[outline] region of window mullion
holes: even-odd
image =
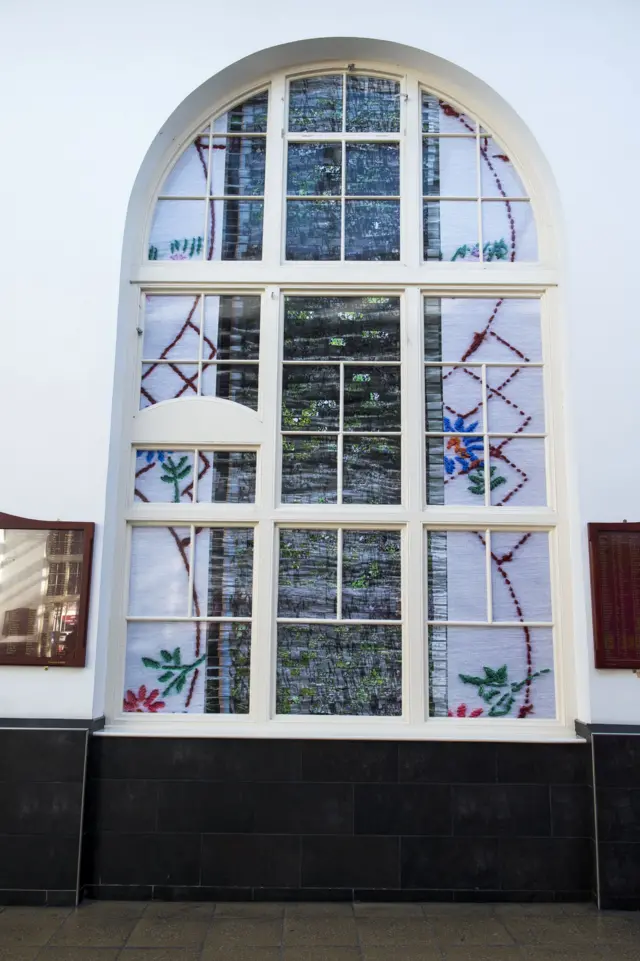
[[[416,78],[408,77],[405,82],[405,92],[408,98],[403,105],[403,125],[400,146],[400,212],[401,234],[401,262],[409,267],[416,269],[421,264],[422,200],[422,187],[421,166],[422,160],[420,118],[420,91]]]
[[[267,126],[264,201],[262,263],[271,268],[281,264],[281,240],[284,213],[283,200],[284,193],[285,143],[284,133],[286,120],[285,115],[285,104],[286,82],[284,76],[281,75],[274,79],[270,89]]]

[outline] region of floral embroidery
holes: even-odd
[[[472,710],[468,713],[468,709],[466,703],[462,703],[456,708],[455,712],[449,708],[448,713],[448,717],[477,717],[483,714],[483,708],[477,708]]]
[[[183,690],[190,674],[196,671],[200,664],[206,659],[206,655],[202,655],[191,664],[183,664],[179,646],[172,652],[165,650],[160,650],[160,660],[142,656],[142,662],[144,666],[160,672],[157,681],[162,684],[169,682],[162,692],[162,696],[165,697],[172,693],[180,694]]]
[[[155,713],[165,708],[165,702],[156,700],[159,695],[159,689],[154,689],[148,695],[146,685],[141,685],[136,695],[132,690],[127,690],[123,703],[123,711],[128,712],[144,713],[146,712]]]
[[[181,495],[179,481],[182,480],[190,474],[192,470],[188,456],[184,454],[176,464],[171,456],[167,456],[166,462],[164,462],[164,457],[161,461],[163,472],[160,477],[161,481],[168,483],[173,485],[173,503],[179,503]]]
[[[138,450],[137,453],[137,457],[144,457],[147,464],[151,464],[157,461],[162,464],[167,456],[172,454],[172,451]]]
[[[505,260],[509,259],[509,253],[507,245],[503,238],[497,241],[485,243],[482,248],[484,261],[489,262],[495,260]],[[457,248],[451,259],[453,261],[469,258],[479,260],[479,243],[471,244],[464,244]]]
[[[511,711],[515,702],[515,695],[538,678],[551,672],[548,668],[532,673],[519,682],[510,682],[508,676],[508,669],[507,664],[495,669],[485,666],[483,667],[484,677],[459,674],[460,679],[465,683],[477,687],[478,694],[486,704],[490,706],[488,717],[500,717],[508,715]],[[532,705],[528,705],[525,710],[521,709],[518,716],[523,717],[532,712]]]
[[[444,417],[444,428],[446,432],[460,431],[460,435],[448,438],[446,448],[454,452],[454,457],[444,455],[444,466],[446,474],[452,479],[457,476],[467,475],[470,482],[468,489],[470,493],[484,497],[484,459],[477,455],[484,452],[484,442],[480,436],[465,436],[473,433],[478,428],[478,420],[466,426],[463,418],[460,416],[452,423],[449,417]],[[496,474],[497,467],[493,466],[490,470],[490,489],[493,490],[506,482],[506,478]]]
[[[169,245],[170,255],[169,260],[187,260],[200,255],[203,248],[203,237],[194,237],[192,238],[184,238],[182,241],[178,240],[172,240]],[[159,260],[159,251],[157,245],[149,245],[148,260]]]

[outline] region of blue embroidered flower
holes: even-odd
[[[144,457],[148,465],[154,463],[156,460],[160,463],[164,463],[165,458],[173,453],[172,451],[138,450],[137,453],[137,457]]]

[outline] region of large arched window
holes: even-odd
[[[520,720],[539,732],[562,722],[557,591],[557,511],[554,485],[548,318],[545,282],[534,275],[539,251],[532,202],[508,149],[482,119],[423,84],[420,76],[371,65],[353,64],[274,76],[202,118],[176,151],[160,181],[136,278],[140,286],[139,345],[128,476],[127,555],[114,717],[135,726],[134,714],[187,715],[212,730],[388,734],[413,736],[471,719],[469,734]],[[533,265],[526,283],[515,272],[524,261]]]

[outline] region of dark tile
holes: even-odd
[[[286,783],[253,785],[254,829],[257,833],[304,834],[353,834],[353,788],[352,784],[336,783],[321,784],[307,783],[290,784]]]
[[[473,742],[405,742],[399,744],[399,781],[407,781],[433,783],[490,783],[496,780],[496,744]]]
[[[151,900],[153,893],[153,887],[150,885],[93,885],[89,884],[84,886],[84,898],[102,901],[144,901]]]
[[[399,889],[395,890],[383,889],[376,890],[370,889],[356,889],[353,893],[355,902],[384,903],[403,903],[426,902],[449,903],[453,901],[454,892],[445,890]]]
[[[397,782],[397,744],[390,742],[333,740],[329,741],[302,741],[302,779],[306,781],[377,782]]]
[[[354,825],[356,834],[383,835],[450,835],[452,827],[451,806],[451,789],[448,785],[404,784],[355,784],[355,816]]]
[[[236,886],[300,887],[300,841],[298,837],[275,835],[206,835],[202,836],[202,884],[232,887]]]
[[[140,885],[169,884],[194,885],[200,883],[200,834],[126,834],[104,833],[95,836],[93,840],[94,846],[93,875],[88,882],[100,885]]]
[[[594,837],[593,800],[593,791],[590,786],[572,785],[551,785],[550,792],[552,835],[558,837]]]
[[[640,895],[624,897],[620,898],[616,897],[611,897],[606,894],[601,894],[600,903],[600,910],[607,910],[630,911],[640,911]]]
[[[401,885],[403,889],[417,888],[454,890],[461,889],[491,888],[496,889],[500,886],[498,870],[498,840],[494,838],[422,838],[402,837],[401,842]]]
[[[79,835],[82,809],[82,778],[76,783],[66,781],[52,782],[12,782],[0,784],[0,822],[2,833],[13,834],[36,834]]]
[[[47,891],[45,902],[47,907],[76,907],[76,888],[68,890],[57,890]]]
[[[89,831],[112,831],[120,833],[141,833],[152,832],[156,830],[158,782],[150,781],[115,779],[95,779],[87,782],[87,801],[84,828]]]
[[[0,781],[12,781],[23,782],[32,781],[71,781],[82,782],[84,775],[85,751],[87,732],[82,730],[34,730],[24,729],[18,730],[0,729]]]
[[[500,871],[501,887],[506,890],[591,890],[593,872],[592,845],[590,839],[576,838],[501,838],[500,843]]]
[[[218,782],[169,781],[156,783],[158,787],[158,831],[191,831],[199,833],[247,833],[253,831],[254,815],[254,793],[264,787],[233,782],[222,785]]]
[[[153,902],[214,902],[237,901],[250,901],[252,897],[252,888],[231,888],[199,885],[191,886],[169,885],[159,885],[153,887]]]
[[[77,879],[79,848],[78,837],[30,835],[0,835],[0,888],[43,889],[47,890],[62,889],[67,890],[76,887]]]
[[[290,903],[302,902],[307,903],[323,903],[350,902],[353,898],[353,890],[349,888],[292,888],[288,889],[270,888],[254,888],[253,893],[254,901],[284,901]]]
[[[302,838],[302,886],[307,887],[350,887],[399,888],[399,838],[362,836],[352,837],[318,837],[308,836]]]
[[[628,735],[601,735],[593,734],[593,741],[595,777],[597,787],[630,787],[640,788],[640,736]]]
[[[11,889],[0,889],[0,905],[5,906],[46,906],[47,891],[34,889],[29,890]]]
[[[577,784],[588,785],[590,781],[590,754],[588,746],[585,742],[576,740],[575,743],[556,744],[546,743],[502,743],[498,744],[497,761],[498,781],[502,783],[539,784]]]
[[[290,740],[179,738],[94,737],[92,741],[90,756],[90,776],[104,778],[214,780],[221,781],[298,780],[300,776],[300,742]]]
[[[640,885],[640,844],[636,843],[627,844],[623,843],[606,842],[600,844],[598,848],[600,884],[600,894],[609,898],[628,898],[638,896]]]
[[[472,784],[472,785],[452,785],[453,833],[457,835],[473,836],[549,836],[551,832],[549,789],[541,785]]]
[[[598,820],[598,837],[599,841],[635,842],[640,841],[640,790],[621,788],[598,788],[596,801]]]

